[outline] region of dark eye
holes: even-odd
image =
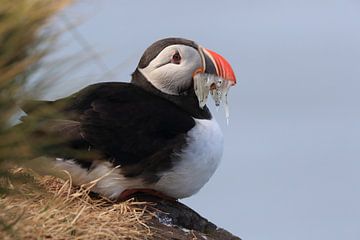
[[[172,58],[171,62],[175,64],[180,64],[181,60],[181,56],[180,56],[179,52],[176,52],[172,57]]]

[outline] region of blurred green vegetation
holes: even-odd
[[[14,128],[11,127],[14,121],[14,116],[19,113],[19,108],[28,97],[36,90],[37,84],[32,88],[27,87],[30,80],[41,71],[44,76],[47,69],[42,64],[45,57],[52,51],[57,35],[58,35],[51,26],[51,22],[56,14],[69,4],[70,0],[58,0],[54,1],[44,0],[18,0],[14,1],[4,0],[0,0],[0,182],[3,183],[11,182],[12,175],[8,170],[16,164],[20,164],[34,158],[33,150],[29,144],[29,137],[27,134],[31,132],[31,124],[23,124],[22,126]],[[9,192],[9,187],[5,184],[0,184],[0,198]],[[30,142],[34,140],[30,138]],[[1,225],[5,225],[0,221]]]
[[[29,81],[41,68],[41,63],[45,56],[49,53],[56,38],[56,33],[53,32],[49,24],[55,14],[69,4],[69,0],[58,0],[54,1],[42,0],[18,0],[14,1],[4,0],[0,0],[0,165],[7,161],[20,161],[32,157],[32,152],[28,145],[23,143],[26,129],[20,129],[16,131],[9,130],[14,115],[19,111],[19,107],[28,95],[25,86]]]

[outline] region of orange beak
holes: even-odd
[[[205,56],[205,72],[212,73],[210,74],[215,74],[214,72],[210,72],[214,70],[211,70],[212,66],[208,66],[212,64],[215,69],[216,73],[216,75],[220,77],[225,80],[230,81],[231,86],[234,86],[236,83],[236,78],[233,70],[231,66],[227,60],[219,54],[215,52],[205,48],[202,48],[203,51]],[[207,57],[211,60],[210,64],[207,58]]]

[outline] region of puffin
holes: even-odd
[[[32,127],[30,142],[37,146],[41,153],[52,159],[53,166],[59,170],[65,170],[71,175],[72,183],[79,186],[93,181],[97,181],[91,191],[111,200],[126,199],[138,191],[177,200],[188,197],[198,192],[209,180],[217,168],[222,157],[223,149],[223,137],[221,129],[207,107],[200,104],[194,88],[194,76],[199,73],[214,75],[235,86],[236,79],[233,69],[227,60],[217,53],[201,46],[193,41],[182,38],[172,37],[156,41],[145,50],[129,82],[103,82],[90,85],[67,97],[51,101],[31,100],[22,105],[22,109],[27,115],[22,119],[22,123],[29,123]]]

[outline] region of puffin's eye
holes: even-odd
[[[176,52],[172,57],[171,62],[175,64],[180,64],[181,60],[181,56],[180,56],[179,52]]]

